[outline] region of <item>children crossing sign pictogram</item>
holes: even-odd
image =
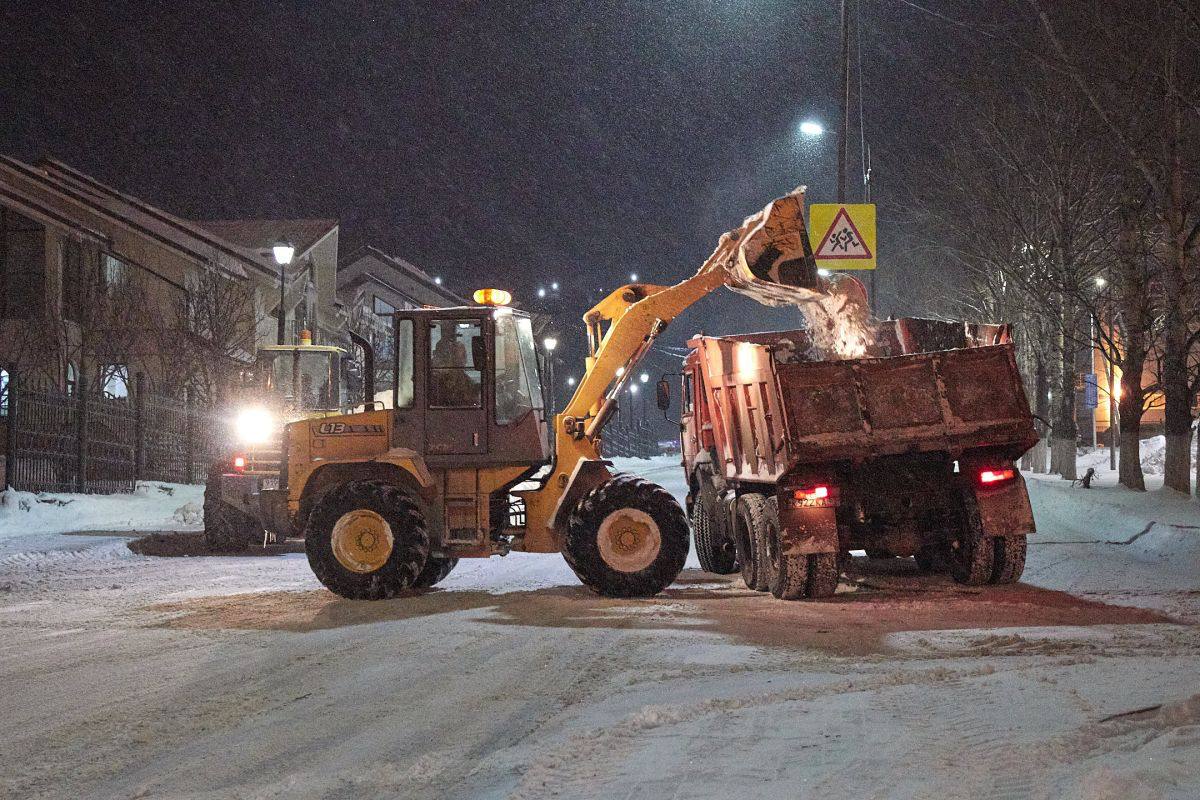
[[[815,204],[810,207],[809,233],[817,265],[831,270],[872,270],[876,268],[876,220],[874,204]]]

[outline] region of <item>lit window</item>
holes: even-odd
[[[7,417],[9,405],[9,374],[7,370],[0,368],[0,417]]]
[[[76,365],[72,362],[68,362],[66,369],[66,377],[65,386],[67,395],[75,395],[78,381],[78,375]]]

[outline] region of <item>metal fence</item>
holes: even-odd
[[[5,435],[4,484],[20,490],[39,492],[117,493],[133,491],[138,480],[190,483],[203,482],[219,447],[211,412],[172,398],[158,397],[140,389],[130,398],[112,398],[86,392],[68,393],[21,388],[15,377],[10,380]]]

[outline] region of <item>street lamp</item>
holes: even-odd
[[[537,290],[537,296],[540,298],[545,298],[547,293],[545,287],[539,287]]]
[[[555,281],[551,283],[551,290],[556,292],[559,290],[560,286],[558,282],[556,281]]]
[[[639,275],[635,272],[631,272],[629,278],[632,283],[637,283],[639,279]]]
[[[443,282],[443,280],[441,276],[436,276],[434,279],[435,285],[441,286]]]
[[[1105,278],[1101,276],[1097,276],[1093,279],[1097,288],[1103,288],[1106,286],[1107,282]]]
[[[277,328],[277,345],[285,345],[285,331],[286,317],[285,308],[286,268],[291,262],[294,256],[295,248],[291,243],[284,240],[279,240],[272,247],[273,258],[279,267],[279,302]]]
[[[569,376],[567,380],[567,385],[573,387],[577,384],[577,379],[573,376]]]
[[[799,126],[799,131],[803,136],[811,138],[817,138],[823,135],[824,129],[822,124],[814,120],[803,120]]]
[[[648,382],[650,378],[649,374],[646,372],[642,372],[639,377],[640,382],[644,384]]]

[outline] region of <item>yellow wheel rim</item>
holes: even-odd
[[[626,508],[612,512],[603,520],[598,532],[598,547],[602,558],[609,566],[618,571],[630,573],[645,569],[655,561],[661,549],[661,533],[657,524],[649,514],[638,509]]]
[[[387,561],[393,551],[394,541],[390,526],[380,514],[366,509],[358,509],[342,515],[334,525],[331,538],[332,550],[339,563],[348,570],[358,573],[369,573],[380,569]]]

